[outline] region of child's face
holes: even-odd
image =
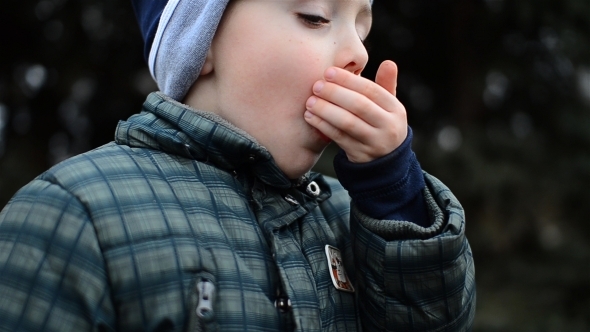
[[[235,0],[228,6],[216,34],[202,75],[188,93],[185,102],[193,107],[217,113],[254,137],[270,151],[280,168],[291,178],[297,178],[309,170],[316,162],[329,140],[304,120],[305,102],[312,94],[312,85],[321,78],[328,67],[337,66],[359,75],[367,63],[368,56],[361,39],[366,38],[372,22],[369,0]]]

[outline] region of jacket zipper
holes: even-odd
[[[204,279],[197,283],[197,288],[199,295],[196,313],[198,317],[204,320],[209,320],[214,316],[213,307],[213,300],[215,291],[215,287],[213,283],[208,280]]]

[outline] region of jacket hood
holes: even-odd
[[[279,188],[288,188],[294,184],[277,165],[268,150],[261,145],[250,135],[215,114],[194,109],[178,102],[159,92],[154,92],[149,95],[143,105],[142,112],[132,116],[126,121],[120,121],[115,132],[115,143],[135,147],[152,149],[212,164],[221,169],[230,171],[249,169],[262,181],[267,184]]]

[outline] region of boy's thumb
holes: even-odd
[[[396,96],[397,80],[398,70],[397,66],[394,62],[389,60],[384,60],[378,68],[375,80],[376,83],[381,86],[393,95]]]

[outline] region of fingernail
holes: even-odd
[[[309,111],[305,111],[304,113],[304,117],[309,119],[313,117],[313,114]]]
[[[310,109],[310,107],[311,109],[316,102],[317,102],[317,98],[312,96],[313,97],[308,98],[307,102],[306,103],[306,108]]]
[[[322,89],[324,86],[324,82],[322,81],[318,81],[313,85],[313,89],[314,93],[319,93]]]
[[[334,78],[336,74],[336,70],[334,68],[330,68],[326,70],[325,74],[325,78],[328,79],[332,79]]]

